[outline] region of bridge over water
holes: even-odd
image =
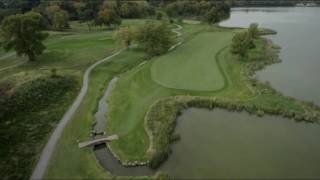
[[[78,145],[80,149],[81,148],[93,146],[108,142],[115,141],[113,140],[117,140],[119,139],[118,135],[109,135],[111,136],[103,137],[95,139],[82,142],[81,141]]]

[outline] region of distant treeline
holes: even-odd
[[[69,20],[78,20],[85,19],[96,20],[102,7],[110,6],[111,3],[115,8],[116,13],[122,18],[141,18],[150,15],[154,15],[157,10],[172,6],[171,7],[171,11],[173,6],[184,4],[184,6],[178,6],[178,14],[187,15],[185,14],[196,15],[201,14],[208,4],[227,4],[232,7],[247,6],[295,6],[302,3],[306,5],[313,5],[315,4],[320,5],[320,0],[312,0],[308,1],[304,0],[51,0],[0,0],[0,21],[6,16],[19,13],[24,13],[28,11],[33,10],[40,12],[45,16],[51,16],[46,14],[47,10],[47,7],[54,6],[59,6],[64,14],[59,16],[65,16],[67,11]],[[180,12],[182,8],[185,12]]]
[[[237,7],[246,7],[244,6],[250,7],[261,6],[259,7],[277,6],[296,6],[300,4],[307,5],[311,5],[309,6],[316,5],[320,5],[320,0],[312,0],[308,1],[302,0],[234,0],[230,2],[232,2],[232,6]]]
[[[154,5],[168,4],[173,2],[182,1],[199,2],[203,1],[210,2],[224,2],[228,3],[233,6],[231,7],[248,6],[295,6],[298,4],[302,3],[305,5],[307,5],[311,3],[316,3],[314,4],[320,5],[320,0],[149,0],[147,1]]]

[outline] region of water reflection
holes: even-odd
[[[232,113],[219,109],[212,111],[192,108],[184,112],[182,116],[178,118],[178,125],[175,132],[182,136],[181,141],[173,145],[173,151],[168,160],[161,169],[167,172],[171,175],[179,179],[184,178],[213,178],[217,179],[226,178],[242,178],[246,179],[251,178],[256,179],[269,178],[296,178],[300,179],[311,178],[320,178],[320,144],[319,140],[320,132],[320,126],[316,124],[297,123],[295,121],[273,116],[266,116],[262,118],[257,117],[244,112],[240,113]]]

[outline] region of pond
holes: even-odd
[[[179,179],[184,178],[248,178],[258,179],[265,178],[320,178],[320,126],[317,124],[298,123],[292,120],[282,118],[273,116],[265,116],[261,118],[246,113],[230,112],[218,109],[211,111],[203,109],[199,109],[191,108],[183,113],[178,119],[178,123],[175,132],[181,135],[181,140],[172,146],[172,153],[167,161],[160,169]]]
[[[320,105],[320,80],[319,76],[320,60],[320,37],[319,33],[320,27],[320,8],[316,7],[287,7],[289,8],[282,7],[280,8],[234,8],[229,19],[221,23],[220,26],[235,27],[248,27],[250,23],[258,23],[261,27],[270,28],[275,30],[279,33],[277,35],[267,36],[283,48],[280,53],[280,58],[282,59],[282,63],[269,66],[265,69],[257,73],[258,78],[263,81],[269,81],[274,88],[281,91],[283,94],[303,100],[312,101],[319,105]]]

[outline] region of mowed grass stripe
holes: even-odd
[[[156,59],[151,68],[152,79],[159,84],[168,88],[185,90],[206,91],[214,91],[223,88],[224,84],[224,78],[219,69],[215,55],[223,48],[230,43],[233,35],[231,32],[208,32],[199,34],[172,52]]]

